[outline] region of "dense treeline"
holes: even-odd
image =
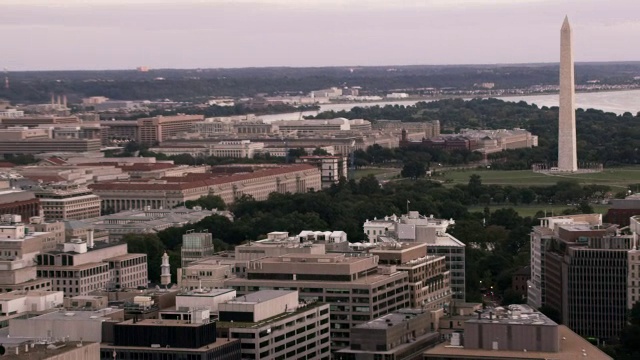
[[[363,118],[372,120],[393,119],[413,121],[440,120],[443,132],[458,132],[464,128],[481,129],[522,128],[539,137],[539,146],[535,148],[511,150],[490,155],[493,169],[530,169],[533,163],[551,163],[557,160],[558,107],[539,107],[522,102],[514,103],[496,99],[475,99],[467,101],[460,99],[446,99],[434,102],[422,102],[412,106],[388,105],[384,107],[377,106],[368,108],[356,107],[349,111],[323,112],[317,116],[323,118],[343,117],[350,118]],[[592,109],[578,109],[576,113],[578,158],[581,162],[602,163],[605,167],[623,164],[640,164],[640,113],[634,116],[630,113],[619,115]]]
[[[323,191],[301,194],[271,194],[266,201],[256,201],[249,197],[240,198],[229,208],[236,215],[233,222],[222,216],[212,216],[198,223],[180,228],[171,228],[152,235],[130,235],[125,238],[132,250],[149,253],[149,275],[152,280],[159,279],[160,257],[164,248],[170,253],[172,263],[179,264],[181,235],[190,229],[210,231],[216,239],[216,246],[218,250],[252,240],[263,238],[271,231],[287,231],[293,235],[305,230],[344,230],[351,242],[363,241],[365,237],[361,226],[368,219],[381,218],[387,215],[405,213],[408,199],[411,209],[427,215],[456,220],[456,225],[451,229],[451,233],[467,244],[467,281],[469,300],[480,301],[480,280],[486,286],[494,285],[498,293],[513,299],[507,290],[511,284],[511,273],[529,262],[529,235],[532,225],[537,221],[533,218],[520,216],[512,209],[508,208],[491,211],[487,208],[482,212],[469,212],[467,207],[480,203],[484,195],[496,191],[512,194],[516,191],[523,192],[519,196],[525,199],[527,188],[512,189],[483,185],[480,178],[475,176],[470,179],[469,184],[449,188],[432,181],[420,180],[407,182],[389,183],[382,188],[373,176],[368,176],[357,182],[350,179]],[[597,196],[601,188],[583,187],[572,182],[533,189],[533,201],[538,201],[537,197],[553,191],[558,199],[579,203]],[[210,208],[221,207],[220,200],[214,197],[186,205],[199,205]],[[585,203],[575,208],[572,212],[592,212],[591,208]],[[542,212],[536,216],[545,216]]]
[[[188,70],[162,69],[140,72],[130,70],[108,71],[68,71],[10,72],[11,89],[0,88],[0,98],[6,98],[14,102],[47,102],[51,93],[65,93],[74,101],[85,96],[106,96],[113,99],[142,100],[170,99],[175,101],[200,100],[213,96],[245,97],[262,93],[271,94],[294,94],[334,86],[361,86],[368,94],[380,94],[396,89],[419,88],[445,88],[469,89],[478,83],[493,82],[500,89],[525,88],[535,84],[558,84],[558,64],[526,64],[520,65],[415,66],[385,67],[267,68],[221,69],[197,69]],[[599,79],[601,83],[620,84],[634,81],[630,75],[640,72],[640,63],[636,62],[621,63],[576,63],[576,79],[578,84],[584,84],[587,80]]]

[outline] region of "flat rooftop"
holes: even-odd
[[[387,243],[379,243],[377,247],[370,250],[371,253],[382,252],[401,252],[417,248],[423,247],[427,247],[427,243],[405,242],[391,242]]]
[[[195,291],[197,290],[192,291],[184,292],[177,294],[177,296],[194,297],[215,297],[233,292],[235,292],[235,290],[231,289],[213,289],[211,290],[206,292],[202,291]]]
[[[233,304],[255,304],[279,298],[288,294],[293,293],[297,291],[279,290],[263,290],[259,291],[240,296],[239,296],[234,300],[227,302]]]
[[[452,347],[447,343],[440,344],[424,352],[425,359],[436,358],[459,359],[507,359],[511,360],[520,359],[551,360],[571,360],[575,359],[604,360],[613,360],[613,359],[584,339],[563,325],[559,325],[560,351],[556,353],[550,352],[495,350],[473,349],[466,349],[462,347]],[[585,349],[586,356],[583,355],[582,349]]]
[[[284,320],[288,318],[292,317],[302,312],[307,311],[314,309],[318,307],[325,306],[328,308],[327,304],[317,302],[313,302],[308,304],[304,306],[300,306],[292,311],[285,312],[263,320],[258,322],[241,322],[235,321],[231,322],[223,321],[216,321],[216,328],[253,328],[258,329],[264,326],[268,326],[274,322]]]
[[[357,325],[356,328],[375,329],[384,329],[402,324],[409,320],[424,314],[424,315],[429,316],[429,313],[420,309],[402,309],[397,311],[378,318],[368,322]]]
[[[184,320],[152,319],[146,319],[134,323],[132,320],[124,322],[119,323],[119,324],[131,326],[147,326],[170,327],[199,327],[203,325],[202,323],[192,323],[188,320]]]
[[[109,319],[105,317],[123,310],[122,309],[112,308],[104,308],[104,309],[93,311],[60,311],[52,312],[35,317],[29,319],[29,321],[44,320],[54,320],[75,321],[79,321],[94,320],[99,321]]]
[[[466,322],[473,323],[493,323],[527,325],[536,325],[557,326],[557,324],[539,311],[537,311],[526,305],[510,305],[508,309],[502,307],[485,309],[480,315],[480,318],[476,317],[469,318]]]
[[[15,350],[9,351],[3,356],[3,360],[22,360],[26,359],[35,360],[42,360],[56,358],[60,356],[65,359],[64,353],[85,347],[95,343],[87,342],[70,341],[53,345],[57,348],[48,348],[48,345],[40,344],[36,344],[33,348],[29,347],[29,351],[25,354],[24,349],[24,345],[20,347],[18,356],[15,354]]]
[[[233,339],[229,340],[225,338],[218,337],[216,342],[208,344],[199,348],[194,349],[192,348],[181,348],[171,347],[170,349],[172,353],[187,353],[200,352],[204,353],[208,352],[213,351],[217,348],[226,344],[230,344],[241,341],[238,339]],[[102,343],[100,349],[109,351],[116,350],[117,354],[119,349],[126,350],[138,350],[148,352],[158,349],[156,349],[149,347],[123,346],[115,346],[110,344]]]

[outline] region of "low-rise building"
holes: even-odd
[[[63,304],[63,293],[59,291],[47,291],[42,290],[38,291],[14,291],[0,294],[0,316],[7,316],[29,312],[46,311],[57,307]]]
[[[36,198],[34,192],[15,189],[2,189],[0,192],[0,214],[12,214],[19,215],[24,219],[28,219],[37,216],[41,216],[41,209],[40,200]]]

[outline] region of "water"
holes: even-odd
[[[619,114],[626,112],[630,112],[634,115],[640,112],[640,90],[628,90],[622,91],[583,93],[576,94],[576,107],[585,109],[592,108],[614,113]],[[414,104],[419,101],[435,101],[433,100],[405,100],[401,101],[385,101],[361,103],[353,103],[325,104],[320,106],[320,112],[332,110],[336,111],[345,110],[349,110],[355,106],[366,107],[374,106],[397,105],[409,106]],[[558,106],[559,98],[558,94],[543,95],[515,96],[502,97],[503,100],[517,102],[524,101],[530,104],[535,104],[539,106]],[[266,123],[278,120],[298,120],[301,116],[299,112],[293,113],[266,115],[261,117]],[[302,117],[306,116],[317,115],[319,111],[307,111],[302,113]]]

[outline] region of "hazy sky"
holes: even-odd
[[[569,15],[574,31],[574,48],[576,61],[640,61],[640,0],[172,0],[0,0],[0,66],[13,70],[76,69],[125,69],[143,65],[153,68],[206,68],[219,67],[444,64],[463,64],[556,62],[559,56],[559,30],[565,14]]]

